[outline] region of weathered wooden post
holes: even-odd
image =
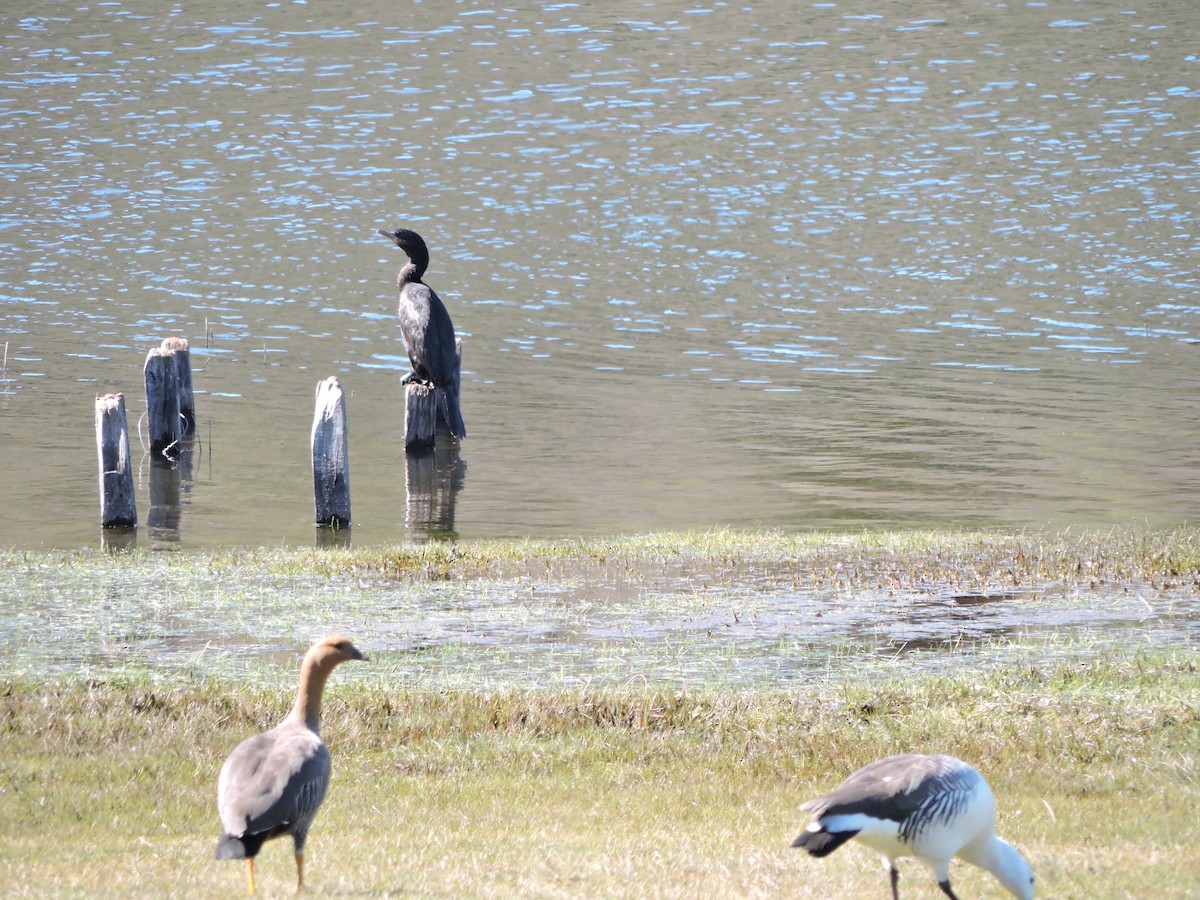
[[[410,381],[406,390],[406,412],[404,436],[406,453],[413,455],[426,455],[434,449],[438,416],[437,388],[422,382]]]
[[[137,517],[132,470],[130,464],[126,408],[123,394],[117,393],[95,398],[95,423],[99,465],[99,479],[101,498],[101,523],[103,528],[136,527]]]
[[[176,458],[181,451],[180,443],[184,430],[180,412],[178,370],[172,355],[160,347],[148,351],[144,367],[144,372],[151,451],[152,455]]]
[[[416,380],[408,382],[406,394],[405,443],[406,454],[423,455],[433,451],[436,441],[436,433],[439,420],[452,430],[453,426],[448,417],[448,408],[442,390]],[[461,339],[456,339],[456,355],[453,378],[456,394],[460,397],[462,346]]]
[[[351,511],[348,454],[348,431],[345,396],[337,377],[331,377],[318,384],[316,391],[316,405],[311,437],[316,523],[339,529],[349,528],[351,524]]]
[[[160,347],[162,353],[171,358],[176,370],[176,381],[179,399],[179,411],[186,434],[195,434],[195,408],[190,359],[190,345],[185,337],[168,337],[163,340]]]

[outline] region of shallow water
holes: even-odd
[[[593,534],[679,528],[1182,523],[1200,506],[1200,304],[1196,285],[1198,85],[1190,12],[1183,4],[878,4],[567,3],[517,9],[480,4],[266,3],[208,12],[135,0],[87,5],[16,1],[0,14],[0,340],[8,351],[0,382],[0,545],[99,546],[92,396],[123,390],[135,422],[143,410],[141,363],[164,335],[191,339],[201,444],[151,514],[151,481],[162,478],[134,442],[143,548],[313,543],[308,444],[314,385],[336,374],[348,392],[355,544],[460,536]],[[401,441],[405,360],[393,311],[398,252],[374,233],[403,223],[425,234],[434,259],[427,279],[445,299],[464,342],[463,409],[471,437],[424,472],[406,473]]]
[[[786,563],[738,567],[736,572],[678,562],[637,573],[622,564],[588,565],[587,571],[538,574],[539,565],[484,579],[400,582],[345,576],[322,578],[262,574],[251,560],[209,573],[158,555],[90,564],[84,579],[67,558],[9,556],[0,567],[0,676],[123,675],[134,669],[168,679],[269,671],[285,682],[293,679],[297,654],[321,633],[348,633],[374,660],[369,671],[351,676],[429,687],[534,688],[556,685],[788,688],[922,672],[964,672],[1139,652],[1190,652],[1200,638],[1200,600],[1193,586],[1143,583],[1079,584],[1035,579],[1016,591],[981,585],[975,593],[933,580],[918,587],[825,585]]]

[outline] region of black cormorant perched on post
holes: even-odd
[[[414,379],[433,385],[445,400],[446,421],[455,437],[462,440],[467,434],[460,410],[458,358],[453,324],[444,306],[432,288],[422,282],[422,277],[428,266],[429,254],[425,241],[414,231],[402,228],[394,232],[378,229],[378,233],[394,241],[409,257],[409,262],[400,270],[397,280],[399,295],[399,316],[402,333],[413,370],[403,381]]]

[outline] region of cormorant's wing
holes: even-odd
[[[422,377],[428,376],[429,367],[426,352],[426,333],[429,326],[432,300],[436,295],[426,284],[410,282],[404,285],[399,295],[398,315],[402,334],[410,360],[415,371]]]
[[[456,360],[455,334],[453,325],[449,315],[436,293],[430,290],[430,312],[425,338],[425,365],[436,385],[445,387],[452,382]]]

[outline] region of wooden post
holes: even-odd
[[[144,371],[151,450],[152,455],[176,459],[181,451],[180,440],[184,433],[180,411],[178,380],[178,372],[173,356],[159,348],[154,348],[147,354]]]
[[[348,431],[345,396],[337,377],[331,377],[318,384],[316,391],[316,406],[311,437],[316,523],[340,529],[351,527],[351,516],[348,452]]]
[[[175,367],[179,402],[179,413],[182,419],[184,434],[195,434],[195,407],[190,360],[190,345],[185,337],[170,337],[164,339],[160,347],[161,352],[171,358]]]
[[[410,380],[407,386],[406,393],[405,447],[406,453],[414,455],[426,454],[434,450],[438,417],[437,390],[430,385]]]
[[[443,390],[421,382],[408,381],[406,392],[405,450],[410,455],[422,455],[432,452],[435,447],[438,422],[444,423],[447,429],[453,431],[454,425],[450,420],[448,407]],[[461,339],[456,339],[456,354],[453,375],[455,390],[460,399],[462,344]]]
[[[118,393],[95,398],[95,423],[99,465],[99,479],[101,498],[101,523],[103,528],[134,527],[138,524],[132,470],[130,464],[127,419],[124,395]]]

